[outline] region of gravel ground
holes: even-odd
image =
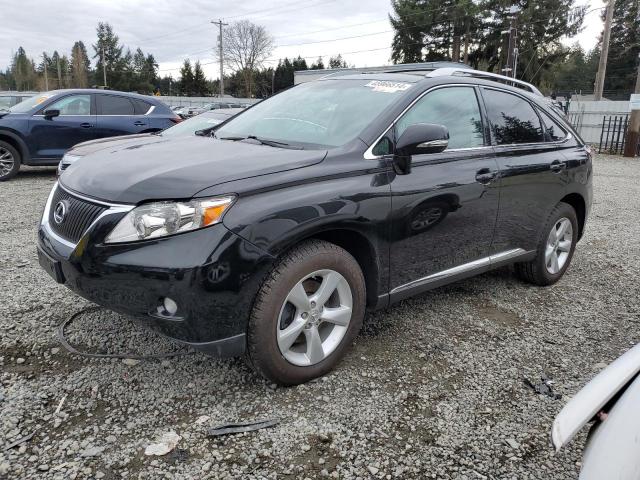
[[[20,446],[0,451],[0,478],[103,479],[220,478],[313,478],[568,479],[577,478],[585,432],[557,455],[550,445],[550,425],[566,400],[604,366],[637,342],[640,317],[640,161],[600,156],[596,161],[596,199],[586,234],[563,281],[550,288],[535,288],[517,281],[510,269],[504,269],[428,293],[368,317],[367,327],[338,369],[323,379],[294,388],[276,388],[257,377],[239,360],[215,360],[199,354],[136,363],[105,359],[85,359],[68,354],[54,339],[56,324],[89,304],[55,283],[39,268],[35,252],[35,225],[55,177],[51,169],[28,169],[11,182],[0,184],[0,371],[0,433],[6,445],[35,431],[33,438]],[[69,340],[91,351],[150,353],[172,351],[179,347],[115,314],[105,311],[83,315],[69,327]],[[277,427],[228,437],[208,438],[205,430],[214,424],[272,418],[282,419]],[[537,381],[543,372],[554,378],[561,401],[537,394],[523,384],[522,376]],[[181,437],[175,449],[165,456],[145,457],[144,448],[172,430]]]

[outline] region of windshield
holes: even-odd
[[[216,137],[235,139],[251,136],[278,141],[288,144],[303,144],[328,147],[340,146],[357,137],[367,125],[411,87],[411,83],[363,80],[344,80],[313,81],[299,85],[257,104],[242,115],[230,121],[216,132]]]
[[[15,113],[25,113],[31,110],[38,105],[50,98],[55,94],[51,92],[43,92],[45,93],[38,94],[23,101],[15,105],[9,109],[10,112]]]
[[[0,111],[5,110],[7,110],[12,104],[12,98],[14,97],[0,97]]]
[[[228,118],[227,116],[218,115],[215,117],[209,116],[202,114],[183,121],[165,130],[160,134],[163,136],[184,136],[193,135],[196,131],[210,128],[219,124]]]

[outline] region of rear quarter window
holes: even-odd
[[[567,135],[566,129],[561,126],[557,121],[553,119],[546,113],[543,110],[539,110],[539,113],[542,118],[544,125],[545,140],[550,142],[559,141],[563,140]]]

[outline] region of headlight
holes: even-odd
[[[75,155],[65,154],[62,159],[62,163],[66,165],[70,165],[74,163],[78,160],[82,158],[82,156]]]
[[[115,243],[136,241],[168,236],[205,227],[220,222],[223,214],[231,205],[236,197],[230,196],[195,200],[187,202],[156,202],[142,205],[131,210],[116,226],[106,238],[105,243]]]

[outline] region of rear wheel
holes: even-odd
[[[546,224],[536,250],[536,258],[529,262],[516,264],[516,273],[524,280],[530,283],[543,286],[554,284],[564,275],[571,261],[578,238],[578,227],[577,216],[573,207],[564,203],[559,203],[552,212]]]
[[[18,172],[20,168],[20,164],[21,160],[18,151],[9,143],[0,140],[0,181],[5,181],[14,177]]]
[[[327,373],[337,364],[361,328],[365,307],[365,287],[364,278],[357,262],[348,252],[328,242],[313,240],[300,245],[286,255],[271,272],[258,294],[250,320],[248,335],[248,356],[251,365],[267,379],[283,385],[296,385]]]

